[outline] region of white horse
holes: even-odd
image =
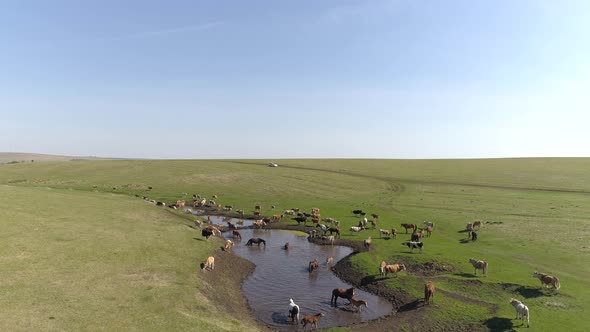
[[[515,308],[516,312],[516,319],[521,318],[523,326],[524,324],[525,317],[527,322],[527,327],[531,326],[530,325],[529,318],[529,308],[520,301],[512,298],[511,299],[509,303]]]
[[[294,319],[297,325],[299,323],[299,319],[300,309],[298,305],[294,303],[293,299],[290,299],[289,310],[289,317],[291,318],[291,322],[293,322]]]

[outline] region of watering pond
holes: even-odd
[[[270,326],[283,330],[295,329],[296,325],[291,325],[288,315],[289,301],[291,297],[301,310],[300,317],[322,313],[326,314],[317,324],[322,328],[348,325],[362,321],[372,320],[391,313],[393,307],[387,300],[355,288],[355,298],[366,300],[368,305],[359,312],[351,311],[347,305],[348,300],[339,298],[337,307],[331,305],[330,301],[333,288],[348,288],[353,287],[335,276],[325,261],[328,256],[334,256],[334,264],[351,253],[352,249],[342,246],[319,245],[309,242],[305,233],[284,230],[240,229],[243,240],[237,241],[233,248],[234,253],[254,263],[256,267],[253,273],[243,284],[243,292],[258,319]],[[246,242],[252,237],[260,237],[266,241],[266,246],[245,246]],[[309,262],[316,258],[320,261],[320,268],[312,273],[308,273]],[[282,248],[287,241],[289,245],[288,251]],[[232,238],[226,233],[226,238]]]

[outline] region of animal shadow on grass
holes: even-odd
[[[466,229],[458,231],[458,233],[462,233],[471,232],[469,230]]]
[[[513,328],[513,324],[510,318],[491,317],[493,318],[488,319],[484,321],[484,325],[488,327],[491,331],[514,331]]]
[[[361,280],[361,286],[365,286],[366,285],[375,283],[379,281],[389,279],[385,277],[381,277],[373,275],[368,275],[370,276],[363,277]]]
[[[515,291],[525,298],[535,298],[540,297],[546,295],[540,289],[531,287],[519,286]]]
[[[470,273],[466,273],[462,272],[463,273],[457,273],[453,274],[455,275],[467,278],[474,278],[478,277],[474,274]]]
[[[192,238],[195,240],[202,241],[206,241],[204,239],[198,238]]]
[[[468,239],[461,239],[460,238],[459,243],[463,244],[470,243],[470,240]]]
[[[424,302],[420,299],[416,299],[415,301],[402,305],[398,310],[398,312],[404,312],[417,309],[420,303],[422,303]]]

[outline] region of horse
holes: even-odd
[[[481,269],[486,277],[487,275],[487,273],[488,263],[484,261],[478,260],[471,258],[469,261],[473,266],[475,270],[475,275],[477,275],[477,269]]]
[[[313,271],[318,269],[319,267],[319,261],[317,258],[312,261],[309,262],[309,266],[308,267],[309,273],[313,272]]]
[[[325,316],[325,314],[323,313],[318,313],[318,314],[310,316],[307,316],[302,319],[301,322],[303,324],[303,328],[304,330],[307,324],[311,324],[315,330],[316,328],[317,330],[317,324],[320,318]]]
[[[239,238],[240,242],[242,239],[240,232],[236,230],[233,230],[232,233],[234,239],[237,238]]]
[[[364,305],[367,309],[367,300],[357,299],[353,297],[353,298],[350,299],[350,301],[349,305],[351,309],[352,312],[354,307],[355,308],[354,311],[356,311],[360,312],[361,310],[361,306]]]
[[[380,238],[383,236],[389,237],[391,233],[390,232],[389,230],[383,229],[379,229],[379,234]]]
[[[284,250],[288,250],[289,248],[289,242],[285,243],[286,244],[282,247]]]
[[[365,248],[367,248],[367,250],[370,250],[370,247],[372,243],[371,236],[369,236],[365,241],[364,239],[364,244],[363,242]]]
[[[388,264],[384,261],[382,261],[379,268],[379,271],[381,275],[385,275],[385,270],[384,270],[387,265]]]
[[[401,227],[404,227],[406,230],[406,234],[408,233],[408,229],[410,229],[414,230],[418,227],[414,224],[411,224],[403,223],[402,222]]]
[[[550,276],[544,273],[540,273],[536,271],[533,273],[533,277],[537,278],[541,281],[541,285],[543,288],[546,284],[548,288],[551,285],[554,289],[559,290],[560,288],[560,282],[558,278],[553,276]]]
[[[521,318],[522,322],[522,326],[524,323],[525,317],[527,322],[527,327],[531,326],[530,325],[529,316],[529,308],[520,301],[512,298],[511,299],[509,303],[515,308],[516,312],[516,317],[515,319]]]
[[[250,238],[246,244],[246,246],[252,246],[254,244],[258,244],[259,247],[261,243],[265,245],[263,246],[266,246],[266,241],[260,238]]]
[[[424,290],[424,304],[430,304],[432,300],[432,302],[434,302],[433,297],[434,299],[434,294],[436,290],[434,283],[432,281],[428,281],[425,285]]]
[[[330,265],[333,264],[333,260],[334,260],[333,256],[328,256],[326,260],[326,265]]]
[[[300,309],[298,305],[294,303],[293,299],[290,299],[289,310],[289,316],[291,319],[291,323],[299,324],[299,319]]]
[[[329,227],[328,230],[330,233],[330,235],[333,235],[333,233],[336,233],[336,235],[339,239],[340,237],[340,232],[339,228],[333,227]]]
[[[234,244],[231,240],[230,241],[229,239],[225,241],[224,251],[231,251],[232,248]]]
[[[392,228],[391,232],[392,236],[392,238],[393,238],[395,239],[397,235],[397,230],[396,228]]]
[[[337,288],[332,290],[331,305],[333,302],[335,306],[337,305],[337,301],[338,297],[344,298],[350,300],[354,295],[354,288],[347,288],[349,289],[341,288]]]

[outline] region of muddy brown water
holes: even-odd
[[[291,325],[288,316],[289,298],[299,305],[301,312],[300,317],[321,313],[325,314],[317,326],[321,328],[343,326],[374,319],[390,314],[394,308],[390,302],[377,296],[355,288],[355,298],[368,301],[368,308],[363,307],[361,312],[352,312],[346,304],[348,300],[339,298],[337,307],[330,304],[331,295],[333,288],[348,288],[353,287],[335,276],[326,263],[327,256],[334,256],[334,264],[351,253],[352,249],[342,246],[317,245],[309,242],[303,233],[283,230],[243,229],[241,233],[244,240],[235,242],[233,250],[236,254],[253,262],[256,266],[254,273],[243,283],[243,292],[255,314],[257,319],[278,330],[295,330],[297,326]],[[244,246],[251,237],[259,237],[266,240],[267,246]],[[315,257],[320,261],[320,268],[312,273],[308,273],[308,265]],[[289,250],[281,249],[289,241]],[[226,238],[232,238],[225,233]]]

